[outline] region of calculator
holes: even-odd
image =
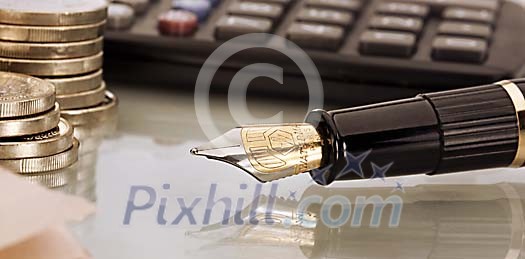
[[[280,36],[302,49],[315,65],[322,80],[325,98],[329,102],[358,105],[412,96],[422,92],[445,90],[477,85],[522,76],[525,62],[525,13],[522,7],[514,2],[494,0],[172,0],[141,0],[121,0],[111,3],[105,40],[106,76],[111,80],[143,81],[171,87],[193,89],[206,60],[225,42],[250,33],[265,33]],[[304,99],[309,94],[304,73],[295,62],[285,55],[286,47],[279,52],[269,48],[247,48],[228,58],[215,73],[211,86],[215,92],[227,91],[233,78],[245,67],[257,63],[267,63],[282,67],[284,76],[282,82],[261,76],[254,78],[248,87],[250,94]],[[130,6],[128,12],[111,10],[124,5]]]

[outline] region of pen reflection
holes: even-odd
[[[247,224],[240,226],[219,224],[203,227],[200,231],[189,233],[189,237],[212,240],[212,244],[203,247],[200,252],[212,250],[227,246],[288,246],[300,248],[305,258],[507,258],[520,258],[523,237],[525,233],[523,203],[525,199],[525,183],[502,183],[481,185],[421,185],[405,188],[404,192],[396,191],[391,188],[328,188],[316,186],[309,187],[298,201],[262,197],[257,202],[257,209],[246,208],[241,214],[247,221],[254,218],[247,211],[257,211],[255,219],[273,218],[275,223],[267,224],[261,220],[258,224]],[[323,213],[323,202],[310,204],[304,214],[297,207],[311,196],[320,196],[324,202],[333,197],[344,197],[351,202],[351,218],[341,226],[334,227],[321,220]],[[357,203],[361,197],[381,197],[385,201],[397,195],[402,202],[399,217],[399,226],[391,225],[392,215],[396,214],[396,203],[387,203],[377,208],[382,208],[379,224],[374,225],[374,205]],[[333,218],[340,216],[343,206],[333,206],[329,214]],[[272,213],[267,213],[268,202],[276,202]],[[355,224],[355,217],[362,219],[361,224]],[[362,215],[358,208],[363,208]]]

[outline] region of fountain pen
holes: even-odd
[[[316,183],[327,186],[334,181],[372,178],[380,172],[386,177],[419,174],[432,175],[502,167],[522,167],[525,163],[525,79],[503,80],[493,84],[433,93],[420,94],[416,97],[370,105],[330,111],[316,110],[309,113],[304,123],[269,125],[255,125],[238,127],[202,146],[192,149],[190,153],[231,164],[243,170],[262,182],[266,182],[308,172]]]

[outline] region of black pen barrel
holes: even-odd
[[[442,92],[419,95],[413,98],[365,106],[332,111],[315,110],[308,116],[307,121],[315,126],[324,139],[322,168],[310,172],[318,184],[326,185],[336,180],[358,179],[379,176],[377,173],[387,172],[385,176],[394,176],[416,174],[438,174],[508,166],[521,167],[525,161],[525,145],[521,149],[520,128],[520,116],[525,108],[525,80],[504,81],[493,84]],[[525,116],[521,122],[525,123]]]

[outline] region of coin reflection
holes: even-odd
[[[117,113],[117,100],[111,93],[107,92],[105,102],[99,106],[87,108],[64,111],[62,116],[69,120],[74,127],[74,136],[80,141],[79,156],[78,161],[72,166],[65,169],[53,171],[40,175],[33,175],[27,176],[30,181],[38,183],[50,188],[70,194],[80,196],[92,201],[96,201],[96,168],[99,148],[104,138],[112,136],[116,131],[118,118]]]

